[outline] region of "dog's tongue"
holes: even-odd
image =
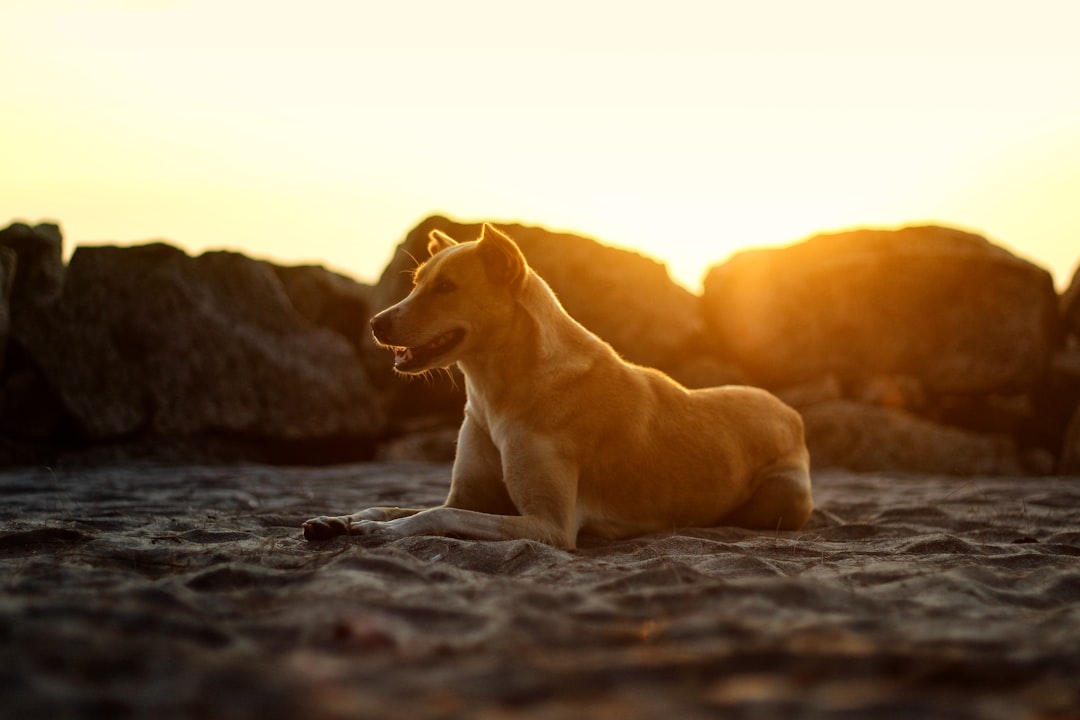
[[[407,363],[413,359],[413,354],[411,348],[395,348],[395,366]]]

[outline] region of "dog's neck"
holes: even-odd
[[[596,360],[595,346],[601,346],[613,353],[609,346],[565,313],[551,289],[539,276],[530,271],[516,300],[515,311],[518,316],[499,337],[491,338],[491,351],[459,360],[458,365],[465,377],[468,395],[494,399],[519,394],[535,394],[538,384],[544,384],[549,377],[564,381],[575,373],[588,371]]]

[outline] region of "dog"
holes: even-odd
[[[341,534],[440,535],[482,540],[530,539],[566,549],[575,549],[579,534],[606,539],[618,539],[686,527],[733,526],[761,530],[799,530],[813,509],[808,454],[801,415],[764,390],[739,385],[688,390],[659,371],[631,364],[567,314],[546,282],[530,268],[518,246],[500,230],[484,224],[479,240],[459,243],[440,231],[432,231],[428,248],[431,257],[414,272],[414,288],[405,299],[371,318],[375,341],[394,352],[396,372],[412,375],[457,364],[463,374],[467,398],[448,495],[443,505],[429,509],[378,507],[343,516],[313,518],[302,525],[307,540],[324,540]]]

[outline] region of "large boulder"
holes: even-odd
[[[64,273],[62,236],[58,225],[53,223],[42,223],[33,227],[17,222],[0,231],[0,247],[10,248],[17,257],[17,270],[11,292],[12,305],[19,306],[29,303],[43,304],[55,299],[61,289]]]
[[[18,336],[20,328],[37,323],[44,307],[56,299],[60,292],[64,274],[62,237],[58,224],[43,223],[33,226],[17,222],[0,231],[0,371],[0,437],[0,462],[9,460],[26,461],[36,456],[25,448],[22,441],[45,441],[58,431],[62,421],[62,410],[54,394],[35,365],[26,355],[17,341],[9,343],[9,336]]]
[[[1077,400],[1080,396],[1080,265],[1078,265],[1069,285],[1061,298],[1061,308],[1065,325],[1071,336],[1068,348],[1055,358],[1050,376],[1052,385],[1047,393],[1049,407],[1059,411],[1058,416],[1071,412],[1071,420],[1067,424],[1064,434],[1059,470],[1061,474],[1080,475],[1080,405]]]
[[[361,349],[370,333],[369,320],[372,314],[371,303],[372,287],[320,266],[272,266],[294,308],[309,322],[318,327],[330,329],[342,336],[356,349]]]
[[[871,406],[844,400],[821,402],[800,411],[804,419],[808,447],[815,467],[839,467],[862,472],[896,471],[958,475],[1012,475],[1024,473],[1024,468],[1015,443],[1008,436],[980,434],[954,427],[944,426],[897,409]]]
[[[15,222],[0,231],[0,369],[2,369],[7,345],[6,340],[11,326],[20,324],[22,319],[19,315],[25,307],[49,302],[59,294],[63,276],[62,237],[58,225],[51,223],[42,223],[32,227],[24,223]]]
[[[294,307],[272,266],[234,253],[214,252],[193,259],[174,247],[156,244],[133,248],[81,247],[72,256],[59,297],[16,329],[16,338],[61,400],[81,436],[90,440],[119,439],[141,435],[185,437],[212,436],[275,441],[309,441],[374,438],[385,428],[382,413],[372,400],[372,387],[351,345],[337,333],[310,324]]]
[[[15,252],[8,247],[0,246],[0,371],[3,370],[9,330],[10,330],[10,301],[16,268],[17,256]]]
[[[1078,265],[1068,286],[1061,298],[1061,308],[1066,330],[1080,340],[1080,265]]]
[[[773,388],[794,385],[822,376],[906,375],[917,378],[928,392],[940,394],[1018,393],[1029,390],[1038,380],[1060,340],[1057,300],[1049,273],[972,234],[942,227],[912,227],[894,231],[865,230],[817,236],[790,247],[743,252],[707,273],[704,291],[705,316],[722,347],[760,383]]]
[[[1077,409],[1066,431],[1058,472],[1063,475],[1075,475],[1080,476],[1080,408]]]

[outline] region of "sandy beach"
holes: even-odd
[[[821,472],[815,475],[816,510],[808,527],[798,533],[758,533],[726,528],[683,530],[565,552],[529,541],[477,542],[437,537],[302,540],[298,525],[307,517],[377,504],[437,504],[445,494],[450,467],[440,464],[362,464],[312,469],[259,466],[124,465],[42,467],[0,472],[0,658],[0,688],[6,717],[500,718],[504,717],[987,718],[1080,718],[1080,478],[965,478]]]

